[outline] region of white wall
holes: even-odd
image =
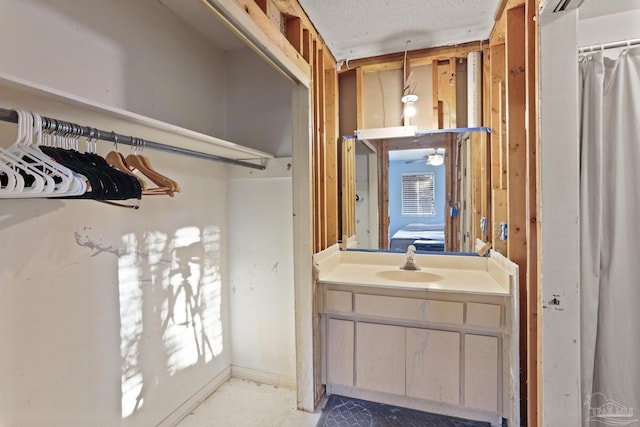
[[[233,375],[261,380],[267,383],[295,387],[296,382],[293,247],[293,229],[291,163],[290,157],[270,160],[266,171],[253,171],[235,168],[231,173],[229,184],[229,258],[232,341],[232,355]]]
[[[246,49],[227,53],[225,57],[225,62],[228,71],[225,83],[227,91],[230,95],[226,100],[226,138],[240,144],[273,154],[277,157],[290,157],[292,153],[292,119],[291,100],[293,85],[278,72],[267,64],[250,50]]]
[[[159,2],[151,0],[0,0],[0,53],[0,71],[109,105],[215,136],[224,137],[224,64],[221,52],[214,48]]]
[[[130,425],[135,426],[157,425],[186,401],[228,372],[231,361],[229,308],[227,167],[221,164],[152,151],[146,152],[156,169],[179,182],[183,191],[175,197],[144,198],[138,211],[104,205],[94,201],[48,200],[0,200],[0,377],[0,426]],[[224,133],[224,57],[157,2],[113,0],[0,0],[0,71],[90,99],[218,136]],[[15,125],[0,122],[0,145],[7,147],[13,139]],[[0,107],[21,107],[20,99],[9,100],[0,91]],[[100,144],[103,150],[111,149],[111,144]]]
[[[640,38],[640,27],[638,24],[640,21],[640,9],[618,13],[585,19],[578,20],[578,46],[587,46],[607,42],[612,42],[630,39]],[[616,52],[610,50],[606,53]]]
[[[564,14],[542,15],[540,23],[540,69],[541,209],[542,233],[541,237],[542,327],[542,424],[549,427],[579,425],[582,400],[580,394],[580,356],[579,225],[578,182],[578,93],[576,35],[577,11],[572,11]]]
[[[640,37],[640,31],[637,25],[640,19],[640,10],[578,20],[579,10],[558,15],[542,15],[541,20],[541,118],[542,228],[542,296],[543,314],[542,347],[543,385],[542,420],[544,426],[577,425],[583,408],[582,403],[585,397],[580,395],[580,372],[579,211],[578,201],[579,193],[578,168],[579,155],[578,128],[578,85],[577,48],[581,46]],[[560,305],[549,304],[555,297]],[[615,51],[608,51],[607,56],[615,55]]]

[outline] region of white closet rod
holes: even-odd
[[[640,39],[632,39],[628,40],[596,44],[594,45],[581,47],[578,49],[579,53],[594,52],[598,50],[605,49],[621,48],[640,45]]]
[[[142,145],[143,147],[209,160],[245,167],[261,170],[267,168],[261,164],[256,164],[240,160],[232,159],[215,155],[182,148],[130,136],[123,135],[110,131],[105,131],[60,120],[43,117],[43,122],[51,125],[47,129],[69,133],[69,135],[86,137],[99,140],[121,143],[126,145],[137,146]],[[14,110],[0,108],[0,121],[18,123],[18,113]]]

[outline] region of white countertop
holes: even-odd
[[[509,295],[510,291],[509,274],[497,263],[488,258],[439,255],[416,255],[416,262],[422,269],[418,271],[406,271],[399,268],[404,258],[403,254],[335,252],[317,258],[318,278],[320,282],[331,284],[380,287],[411,290],[425,290],[439,292],[452,292],[497,295]]]
[[[432,291],[490,294],[497,295],[509,295],[509,289],[495,280],[493,276],[486,271],[468,270],[460,270],[437,268],[423,269],[417,272],[409,271],[403,271],[398,268],[394,269],[387,266],[383,266],[367,264],[341,264],[320,278],[320,282],[345,285],[361,285],[411,290],[422,289]],[[382,278],[378,273],[396,270],[408,274],[425,272],[439,276],[442,278],[427,282],[417,281],[399,281]]]

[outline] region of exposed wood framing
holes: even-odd
[[[525,45],[525,9],[523,5],[506,11],[506,55],[507,75],[506,86],[508,111],[507,132],[507,145],[508,149],[507,158],[508,181],[507,185],[508,199],[508,257],[519,266],[520,302],[520,313],[528,315],[527,296],[527,275],[528,253],[526,233],[528,218],[526,210],[527,202],[526,188],[527,184],[526,105],[526,81],[525,68],[526,64]],[[527,385],[527,346],[528,338],[527,321],[521,321],[520,326],[520,342],[521,384]],[[521,402],[526,403],[526,386],[522,386]]]
[[[390,145],[388,140],[378,141],[376,148],[378,152],[378,192],[379,206],[388,206],[389,200],[388,172],[389,164],[389,155]],[[388,232],[390,223],[390,219],[388,215],[388,209],[379,209],[379,248],[389,248],[389,237]]]
[[[541,341],[538,333],[540,321],[538,314],[540,310],[538,262],[539,256],[538,251],[539,245],[540,227],[538,210],[539,204],[539,189],[538,178],[539,174],[538,103],[537,76],[538,64],[538,39],[537,35],[538,7],[536,0],[526,0],[525,18],[526,36],[525,44],[526,60],[526,77],[527,97],[526,104],[528,113],[527,120],[526,150],[527,156],[527,205],[526,210],[528,218],[526,233],[526,238],[528,246],[527,277],[527,304],[528,308],[527,325],[528,334],[527,351],[528,359],[527,378],[528,426],[538,426],[540,419],[539,414],[541,398],[541,358],[539,354],[541,350]]]
[[[310,66],[294,47],[290,43],[282,32],[280,26],[277,26],[266,14],[254,0],[235,0],[235,2],[252,20],[264,33],[271,41],[275,43],[282,52],[300,69],[309,75],[311,72]]]
[[[326,225],[326,245],[330,246],[339,241],[338,230],[338,173],[337,150],[339,137],[338,114],[339,105],[338,102],[338,87],[337,72],[335,66],[328,67],[329,63],[333,65],[327,57],[325,49],[325,61],[324,80],[325,94],[324,98],[325,120],[325,166],[324,171],[325,175],[326,201],[326,211],[325,215]]]
[[[451,209],[459,209],[461,172],[459,167],[460,161],[460,153],[456,137],[452,134],[446,134],[445,149],[447,154],[445,157],[445,170],[452,172],[446,174],[445,192],[447,197],[445,201],[445,251],[454,252],[459,251],[460,215],[449,215]]]
[[[415,50],[407,52],[407,60],[412,66],[429,65],[435,60],[443,61],[447,61],[452,57],[465,57],[470,52],[481,50],[481,42],[477,41],[458,45]],[[404,52],[397,53],[361,59],[351,60],[339,71],[343,72],[357,68],[363,68],[364,71],[371,72],[392,69],[398,69],[403,67]]]
[[[446,79],[445,83],[447,86],[448,91],[449,113],[449,128],[457,128],[457,89],[456,91],[457,83],[457,62],[458,62],[456,57],[452,57],[449,59],[448,70],[448,79]]]
[[[355,200],[356,189],[355,191],[355,139],[351,138],[344,138],[342,146],[342,203],[343,207],[342,230],[342,242],[344,247],[349,237],[355,234],[355,203],[351,202]]]
[[[337,119],[338,115],[336,69],[335,59],[303,10],[296,0],[233,0],[284,54],[310,78],[310,91],[313,121],[312,125],[313,187],[314,220],[313,225],[313,250],[319,251],[339,241],[337,202],[338,193],[337,162]]]

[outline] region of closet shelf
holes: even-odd
[[[210,159],[258,169],[264,169],[263,160],[275,157],[270,154],[221,139],[124,110],[104,105],[70,94],[35,83],[26,81],[0,72],[0,106],[9,109],[19,108],[33,111],[45,116],[111,132],[142,138],[147,141],[147,148],[156,149]]]

